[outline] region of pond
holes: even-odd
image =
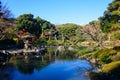
[[[69,52],[55,53],[50,50],[48,50],[48,52],[43,55],[37,56],[36,58],[36,55],[32,56],[13,56],[3,64],[0,67],[0,80],[89,80],[89,79],[86,73],[87,71],[91,70],[92,66],[91,65],[88,61],[84,60],[77,59],[73,57],[74,55],[73,53]]]

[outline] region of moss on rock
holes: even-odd
[[[117,51],[112,49],[100,49],[102,50],[95,51],[92,56],[95,58],[100,58],[102,54],[103,55],[106,54],[111,55],[113,55],[117,54]]]
[[[120,61],[114,61],[116,62],[112,62],[110,63],[105,65],[102,69],[103,72],[110,74],[114,74],[118,73],[116,74],[120,73]]]

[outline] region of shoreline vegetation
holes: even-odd
[[[91,80],[116,80],[120,79],[119,72],[120,74],[120,69],[119,71],[120,67],[120,46],[115,47],[110,49],[105,48],[107,49],[103,49],[92,52],[78,57],[81,59],[85,59],[89,61],[93,66],[97,66],[98,68],[98,70],[96,71],[90,71],[87,73],[90,79]]]

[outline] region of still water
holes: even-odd
[[[88,61],[84,60],[76,59],[71,56],[74,56],[70,53],[66,54],[68,53],[62,53],[59,55],[54,55],[54,53],[50,53],[43,55],[39,57],[30,57],[30,56],[26,58],[25,56],[20,56],[18,57],[14,56],[9,59],[4,65],[0,66],[0,80],[89,80],[88,75],[87,77],[86,72],[92,68],[91,64]]]

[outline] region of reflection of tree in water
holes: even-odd
[[[34,70],[35,69],[39,70],[38,71],[43,67],[49,64],[49,61],[47,60],[50,60],[46,58],[49,58],[45,56],[44,58],[43,56],[44,60],[42,60],[42,56],[38,58],[34,57],[29,58],[26,60],[27,59],[22,60],[18,59],[20,60],[17,60],[17,64],[16,65],[19,71],[24,74],[32,74]]]
[[[25,55],[21,55],[13,56],[8,60],[8,63],[11,63],[14,68],[17,67],[18,71],[22,73],[23,74],[32,74],[34,71],[34,69],[38,70],[38,71],[42,68],[48,65],[57,58],[58,59],[70,59],[68,60],[74,59],[74,54],[71,52],[66,51],[61,53],[62,52],[58,52],[55,48],[50,48],[46,49],[48,51],[42,51],[46,53],[42,53],[40,56],[40,54],[32,55],[27,55],[25,58]],[[0,66],[0,71],[1,69],[1,64]],[[24,57],[21,57],[22,56]]]
[[[21,73],[28,74],[32,74],[35,68],[36,69],[39,71],[41,68],[46,66],[57,58],[60,59],[67,59],[71,60],[74,59],[74,55],[73,52],[66,51],[62,53],[57,52],[54,48],[48,48],[46,53],[45,54],[38,57],[39,58],[33,57],[29,57],[28,55],[28,58],[23,60],[19,59],[17,60],[17,64],[16,64],[18,68],[18,69]]]
[[[0,64],[1,66],[4,62],[5,63],[10,59],[11,55],[8,53],[5,54],[0,52]]]
[[[49,56],[50,60],[51,59],[57,59],[55,58],[64,60],[65,59],[70,60],[75,59],[75,55],[74,54],[75,52],[70,51],[66,50],[62,51],[58,51],[57,48],[56,48],[52,47],[54,48],[49,48],[47,49]],[[52,61],[53,60],[51,60],[51,61]]]
[[[11,69],[11,66],[14,67],[16,66],[20,73],[21,72],[23,74],[32,74],[34,70],[35,69],[39,70],[38,71],[43,67],[47,66],[50,62],[49,59],[49,55],[47,54],[43,55],[38,58],[37,59],[34,55],[34,57],[32,56],[28,56],[28,58],[26,59],[22,58],[22,60],[20,57],[20,59],[14,56],[10,58],[9,63],[7,63],[4,65],[0,65],[0,74],[4,74],[2,75],[0,75],[0,79],[4,79],[2,78],[5,77],[9,78],[10,75],[10,74],[3,73],[7,70],[7,73],[9,68]],[[9,80],[11,79],[7,79]]]
[[[47,54],[49,57],[49,61],[53,61],[55,58],[55,48],[51,47],[53,48],[47,48]]]
[[[10,76],[11,72],[12,74],[14,70],[14,66],[10,63],[7,63],[3,65],[0,65],[0,80],[12,80],[12,76]]]
[[[58,59],[60,59],[65,60],[63,59],[71,60],[75,59],[75,57],[74,53],[69,51],[64,51],[66,52],[60,53],[59,52]]]
[[[17,65],[18,70],[22,73],[27,74],[32,74],[34,69],[34,67],[32,63],[27,63],[23,60],[18,60],[16,65]]]
[[[11,55],[7,53],[5,54],[1,52],[0,53],[0,80],[5,80],[3,79],[10,80],[11,79],[10,74],[11,73],[13,72],[13,68],[14,66],[12,64],[8,63],[9,59],[10,59]],[[7,70],[7,72],[4,71]]]

